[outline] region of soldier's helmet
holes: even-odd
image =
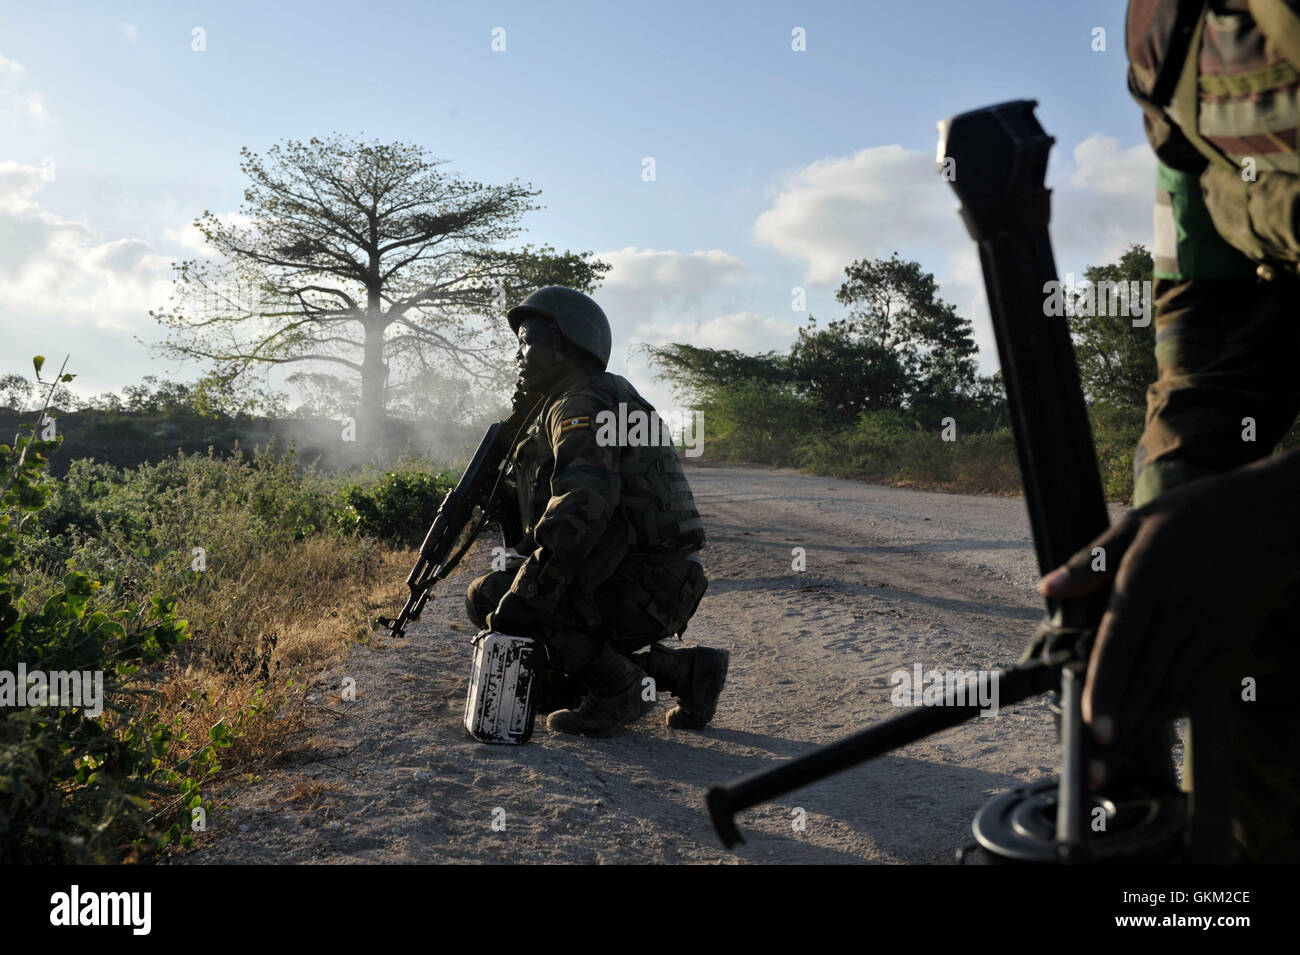
[[[534,291],[508,312],[507,318],[511,328],[517,335],[521,322],[531,314],[543,316],[552,319],[565,339],[595,357],[603,370],[607,367],[612,348],[611,328],[605,313],[593,299],[578,290],[560,286],[547,286]]]

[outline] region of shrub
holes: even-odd
[[[823,474],[974,493],[1015,493],[1021,490],[1013,438],[1009,429],[969,433],[958,427],[954,441],[944,441],[938,428],[922,429],[904,412],[890,410],[863,413],[853,427],[815,435],[801,444],[799,457],[802,468]]]
[[[1089,408],[1090,420],[1104,492],[1108,500],[1131,501],[1134,486],[1133,473],[1133,455],[1144,426],[1144,409],[1099,402]]]
[[[75,460],[55,490],[51,506],[41,513],[25,535],[28,570],[58,577],[67,571],[81,571],[102,582],[111,599],[138,603],[150,589],[179,594],[196,593],[228,573],[236,573],[258,555],[307,538],[331,522],[337,492],[312,471],[298,473],[294,456],[261,448],[249,459],[184,454],[128,470],[86,460]]]
[[[344,488],[341,495],[341,504],[335,512],[334,521],[337,527],[414,547],[422,542],[434,515],[447,494],[457,483],[458,477],[447,471],[433,472],[387,471],[377,483],[368,487],[354,484]]]
[[[715,388],[702,403],[705,454],[726,459],[784,466],[794,465],[798,456],[798,447],[809,430],[820,417],[818,407],[797,395],[789,384],[767,382],[756,378]]]
[[[0,670],[15,698],[0,709],[0,860],[8,862],[115,862],[131,844],[188,843],[189,835],[181,836],[181,821],[202,804],[201,784],[219,768],[217,749],[228,745],[228,727],[218,724],[196,750],[175,722],[165,721],[152,703],[146,672],[164,660],[187,635],[185,621],[176,619],[174,597],[157,597],[108,612],[95,605],[100,583],[84,573],[71,572],[37,610],[32,610],[17,578],[23,523],[46,507],[52,492],[45,454],[59,444],[20,434],[13,448],[0,444]],[[75,701],[50,697],[49,688],[17,679],[20,671],[89,673],[94,691]],[[162,812],[152,813],[153,799],[174,797]]]

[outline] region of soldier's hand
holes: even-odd
[[[1109,603],[1099,627],[1088,668],[1081,710],[1100,751],[1090,770],[1094,787],[1104,782],[1109,767],[1121,761],[1128,744],[1150,733],[1157,721],[1177,716],[1211,679],[1240,676],[1223,672],[1233,646],[1253,637],[1254,630],[1297,573],[1294,462],[1280,468],[1276,459],[1186,485],[1132,512],[1038,583],[1039,592],[1054,599],[1082,595],[1114,582]]]
[[[522,599],[510,591],[502,596],[495,611],[488,614],[486,619],[489,629],[502,633],[519,636],[528,636],[530,630],[535,623],[535,619]]]

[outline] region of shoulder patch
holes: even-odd
[[[559,433],[564,434],[573,431],[591,428],[591,422],[590,416],[584,415],[561,419]]]

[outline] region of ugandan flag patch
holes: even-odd
[[[573,431],[590,428],[590,416],[578,416],[564,419],[560,423],[560,434],[564,434]]]

